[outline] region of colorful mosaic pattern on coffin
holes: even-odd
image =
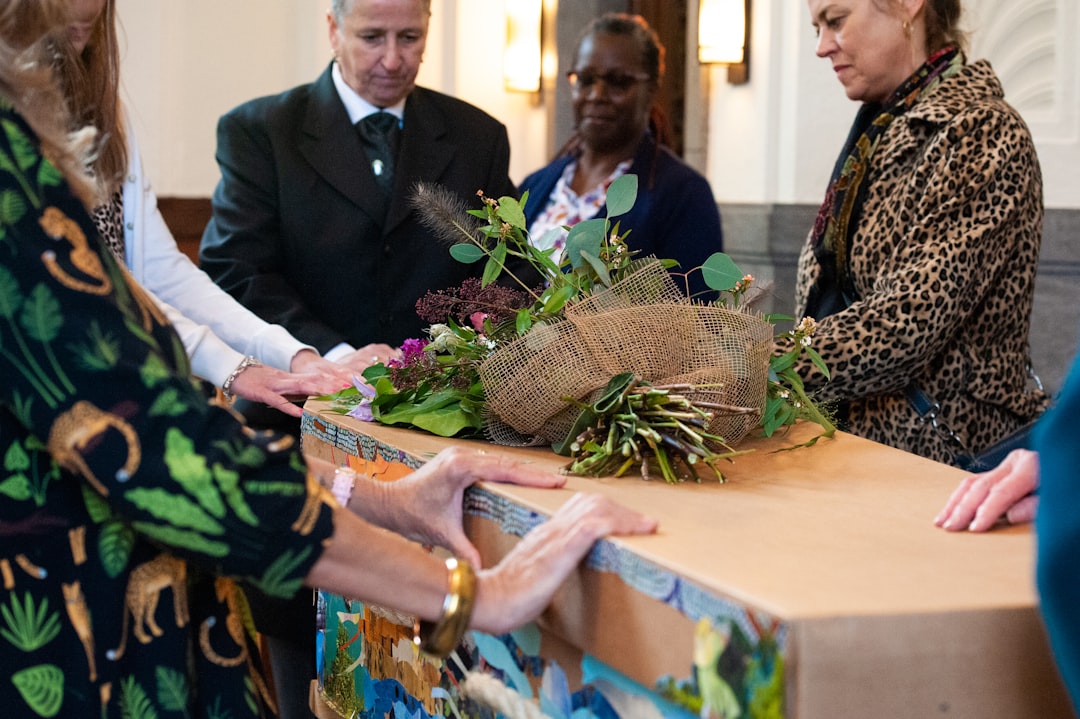
[[[497,716],[490,708],[464,699],[459,685],[469,672],[481,671],[498,676],[502,683],[525,698],[536,701],[550,719],[691,719],[695,717],[777,719],[784,717],[784,659],[788,634],[783,624],[712,594],[656,565],[609,542],[600,541],[586,560],[590,569],[617,574],[628,586],[673,608],[696,623],[694,657],[688,657],[683,677],[664,676],[648,689],[586,654],[582,660],[582,688],[571,693],[565,673],[555,662],[541,658],[539,632],[534,625],[498,638],[472,632],[445,663],[421,655],[412,642],[411,619],[326,592],[319,592],[318,668],[322,696],[342,717],[412,719],[447,716],[462,719],[491,719]],[[420,466],[422,462],[394,448],[304,414],[303,431],[344,452],[351,467],[389,480]],[[466,494],[466,512],[498,523],[502,532],[520,537],[545,517],[476,487]]]

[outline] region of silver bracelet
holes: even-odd
[[[221,388],[224,396],[226,400],[231,402],[234,398],[231,388],[232,384],[243,371],[250,367],[261,366],[261,362],[253,356],[248,355],[244,358],[224,381]]]

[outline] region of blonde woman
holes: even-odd
[[[255,436],[226,409],[207,404],[192,380],[184,347],[157,307],[106,250],[86,209],[99,204],[95,183],[83,173],[93,131],[72,135],[43,38],[64,30],[69,16],[67,0],[0,0],[0,315],[0,451],[5,468],[0,505],[0,609],[0,703],[11,716],[266,716],[271,700],[245,621],[246,601],[235,579],[286,598],[306,584],[387,605],[429,621],[435,630],[419,637],[433,651],[445,651],[467,626],[498,634],[535,617],[599,536],[653,531],[656,523],[594,496],[573,496],[551,520],[532,531],[500,565],[480,569],[477,552],[462,532],[462,492],[475,480],[512,481],[557,488],[563,480],[490,454],[450,450],[392,486],[334,474],[326,465],[306,468],[295,447],[275,436]],[[400,536],[449,549],[458,561],[445,563]]]

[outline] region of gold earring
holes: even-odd
[[[902,28],[906,37],[910,38],[912,35],[912,26],[910,20],[904,20],[902,23]]]

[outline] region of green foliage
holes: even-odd
[[[33,425],[31,414],[34,398],[32,397],[23,397],[20,391],[14,390],[12,402],[13,406],[9,408],[23,426],[29,427]]]
[[[715,253],[706,260],[701,269],[703,279],[710,288],[723,292],[730,292],[736,288],[745,276],[743,272],[728,255],[721,253]]]
[[[14,165],[5,166],[5,170],[9,167],[20,174],[24,173],[38,162],[38,153],[33,143],[17,123],[9,119],[3,119],[0,123],[9,142],[12,150]]]
[[[161,382],[171,377],[171,373],[169,369],[155,352],[147,353],[144,363],[140,368],[140,376],[144,384],[148,388],[152,388]]]
[[[219,536],[224,535],[224,527],[201,507],[190,499],[180,494],[172,493],[161,487],[135,488],[124,492],[124,498],[140,509],[157,518],[179,527],[191,529],[201,533]]]
[[[190,691],[187,682],[186,676],[175,670],[167,667],[157,666],[155,673],[157,684],[157,697],[161,708],[167,711],[187,712]]]
[[[0,483],[0,493],[7,496],[16,501],[25,501],[31,498],[32,494],[29,482],[25,474],[22,473],[9,476]]]
[[[284,552],[269,565],[261,577],[248,579],[254,586],[270,596],[287,598],[293,596],[303,583],[303,576],[297,573],[297,569],[306,562],[311,552],[311,548],[306,548],[299,552],[290,549]]]
[[[63,703],[65,678],[62,670],[54,664],[44,664],[27,668],[11,674],[11,681],[25,702],[34,713],[45,719],[50,719],[58,715]],[[16,709],[9,706],[8,710]]]
[[[135,542],[135,533],[127,524],[118,520],[112,520],[105,523],[100,534],[98,545],[99,555],[102,566],[107,576],[115,578],[127,567]]]
[[[14,592],[9,595],[10,605],[0,605],[0,615],[6,625],[0,629],[0,635],[15,647],[27,652],[33,651],[43,646],[56,637],[60,630],[59,615],[57,611],[49,612],[47,597],[42,599],[40,605],[35,604],[34,599],[29,592],[24,593],[23,602],[20,604]]]
[[[246,501],[245,496],[239,485],[239,473],[225,467],[219,463],[214,463],[212,473],[219,486],[227,504],[237,516],[241,520],[247,524],[254,527],[259,525],[259,520]]]
[[[718,463],[744,453],[731,448],[722,437],[709,433],[706,427],[711,417],[703,401],[694,402],[675,391],[692,389],[688,386],[654,386],[629,373],[622,373],[613,377],[594,402],[583,406],[581,414],[563,442],[553,446],[557,453],[570,455],[573,459],[568,469],[571,473],[592,476],[612,475],[620,477],[636,465],[644,479],[649,479],[653,472],[659,473],[668,483],[677,483],[689,478],[701,481],[696,467],[699,463],[709,467],[718,479],[724,479]]]
[[[532,244],[527,230],[524,209],[529,197],[492,199],[478,192],[483,207],[465,211],[463,220],[440,192],[422,187],[417,196],[435,208],[416,204],[430,226],[445,229],[453,239],[450,256],[469,265],[484,262],[482,287],[501,281],[518,284],[533,299],[529,306],[468,314],[468,327],[462,317],[429,327],[430,340],[420,352],[403,346],[404,357],[387,367],[377,365],[363,373],[370,389],[350,388],[329,396],[336,411],[382,423],[414,427],[447,437],[478,433],[483,425],[484,390],[477,369],[492,353],[543,325],[562,320],[566,307],[612,285],[633,272],[632,255],[617,219],[635,206],[639,178],[624,174],[609,185],[606,197],[607,214],[569,226],[561,252],[548,243]],[[814,325],[804,323],[789,334],[795,345],[790,354],[771,358],[766,407],[740,408],[688,398],[711,390],[700,386],[654,387],[629,373],[615,377],[602,398],[582,407],[576,427],[555,449],[574,458],[568,470],[582,474],[623,474],[636,465],[645,477],[655,472],[670,482],[697,477],[696,465],[707,465],[722,479],[717,462],[741,454],[705,429],[714,412],[759,414],[766,436],[802,418],[820,423],[827,437],[835,431],[829,418],[807,394],[793,365],[804,353],[827,375],[824,363],[808,344]],[[698,268],[707,286],[717,292],[716,305],[744,311],[745,296],[753,281],[729,256],[717,252]],[[510,267],[525,264],[543,279],[542,289],[530,288]],[[464,289],[456,296],[470,308]],[[663,259],[666,268],[677,263]]]
[[[20,319],[21,324],[31,338],[43,343],[50,343],[56,338],[63,323],[59,302],[46,285],[38,283],[33,289],[28,300],[23,307]]]
[[[27,209],[25,200],[21,194],[12,189],[7,189],[0,193],[0,226],[5,227],[12,226],[19,222],[25,214]]]
[[[828,408],[817,403],[806,391],[803,381],[795,370],[795,364],[804,353],[811,362],[827,379],[831,375],[823,359],[811,346],[811,339],[816,328],[816,322],[807,316],[792,330],[781,335],[781,340],[793,348],[782,354],[774,354],[770,361],[768,396],[761,423],[764,434],[769,437],[778,430],[799,420],[805,420],[819,424],[823,429],[822,434],[798,446],[812,446],[822,437],[832,437],[836,431]]]
[[[150,416],[156,416],[175,417],[184,414],[188,408],[187,404],[181,397],[176,388],[169,387],[157,395],[149,410]]]
[[[144,688],[136,681],[134,677],[130,675],[121,680],[120,693],[120,704],[122,713],[125,719],[157,719],[157,713]]]
[[[205,457],[194,452],[194,442],[183,434],[178,428],[172,427],[166,431],[166,444],[164,460],[170,471],[170,475],[190,494],[195,497],[200,507],[215,517],[222,518],[225,513],[225,507],[220,494],[212,479],[212,474],[207,466]]]
[[[7,476],[0,484],[0,493],[18,501],[24,501],[30,499],[32,495],[30,484],[25,471],[30,469],[31,464],[29,456],[26,452],[21,443],[16,441],[10,445],[4,457],[3,466]]]
[[[35,436],[29,436],[23,442],[17,441],[12,443],[5,454],[3,461],[3,468],[8,475],[0,484],[0,493],[18,501],[33,500],[38,507],[44,507],[47,488],[52,479],[58,476],[58,467],[48,454],[47,450]],[[42,457],[47,471],[42,473]],[[31,453],[39,460],[31,460]]]
[[[120,359],[120,345],[114,335],[103,333],[97,320],[92,320],[87,331],[88,340],[86,344],[73,345],[71,349],[78,356],[82,366],[90,370],[105,371],[113,369]]]
[[[224,441],[217,441],[212,445],[223,452],[231,463],[236,465],[254,467],[261,465],[265,457],[264,451],[256,445],[243,441],[239,437],[228,442]]]
[[[21,305],[23,300],[21,291],[17,280],[13,274],[5,267],[0,267],[0,316],[10,320],[14,320]]]
[[[136,530],[164,544],[170,544],[212,557],[218,558],[226,556],[229,551],[229,545],[221,541],[214,541],[198,533],[153,523],[137,521],[131,524]]]
[[[353,673],[350,669],[355,660],[348,652],[349,637],[343,624],[338,623],[335,646],[336,651],[326,674],[324,685],[324,692],[340,715],[348,717],[358,716],[364,706],[361,698],[357,694],[357,689]]]

